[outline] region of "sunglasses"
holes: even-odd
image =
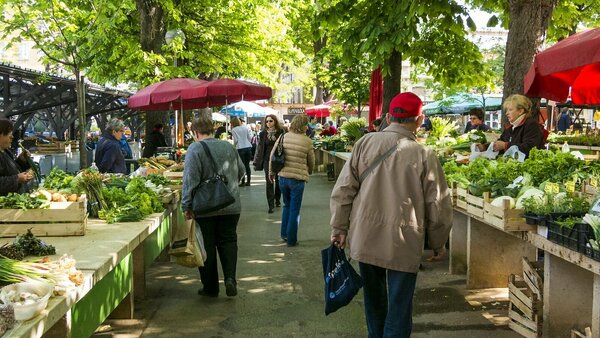
[[[266,120],[266,123],[271,123],[275,121],[272,120]]]

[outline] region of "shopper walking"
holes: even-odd
[[[237,240],[237,225],[240,217],[241,207],[238,184],[239,179],[244,176],[244,168],[238,154],[229,142],[215,139],[214,134],[213,124],[208,114],[201,114],[192,124],[193,135],[197,142],[192,143],[188,148],[184,167],[182,197],[182,209],[184,210],[186,219],[195,219],[202,232],[207,257],[203,267],[199,267],[200,277],[203,287],[197,292],[200,296],[217,297],[219,293],[219,282],[217,260],[217,252],[218,252],[224,277],[225,288],[227,296],[237,296],[236,270],[238,249]],[[228,187],[235,198],[234,203],[220,210],[201,215],[195,215],[192,210],[193,190],[202,182],[213,176],[213,163],[200,142],[204,143],[208,148],[220,173],[226,175]]]
[[[264,118],[263,129],[258,136],[258,144],[253,163],[255,170],[259,171],[264,169],[266,184],[266,194],[268,205],[268,213],[273,213],[275,207],[279,207],[281,205],[280,200],[281,195],[278,176],[277,173],[272,181],[269,177],[269,167],[270,155],[274,145],[277,140],[284,132],[279,120],[275,114],[269,114]]]
[[[412,302],[416,280],[424,245],[424,234],[428,233],[429,243],[438,258],[445,252],[444,246],[447,240],[452,223],[452,209],[449,190],[439,161],[434,151],[417,143],[415,133],[423,121],[421,100],[414,93],[406,92],[394,97],[386,116],[388,127],[380,132],[367,134],[355,144],[351,157],[344,166],[333,190],[330,202],[332,234],[331,241],[342,249],[349,243],[351,258],[359,262],[360,272],[364,281],[364,304],[369,338],[409,337],[412,329]]]
[[[244,165],[246,172],[245,177],[243,177],[240,186],[250,186],[251,176],[250,162],[252,158],[252,143],[251,145],[252,137],[249,128],[241,122],[240,118],[234,117],[231,119],[232,133],[233,140],[239,155]]]
[[[312,140],[306,136],[306,131],[308,127],[308,116],[302,115],[298,115],[293,118],[289,128],[289,132],[283,135],[283,145],[285,160],[284,166],[279,173],[279,182],[284,204],[282,214],[281,233],[281,238],[287,242],[287,246],[293,246],[297,245],[297,235],[300,218],[300,211],[304,188],[309,176],[312,172],[314,164],[314,154],[312,146]],[[274,181],[276,173],[273,172],[271,163],[269,163],[270,180]],[[275,151],[282,138],[280,136],[272,149],[271,154]]]

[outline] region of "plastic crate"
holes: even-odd
[[[547,222],[548,228],[548,240],[578,252],[585,253],[587,243],[591,235],[591,228],[588,224],[582,223],[575,224],[571,229],[561,226],[553,220]]]

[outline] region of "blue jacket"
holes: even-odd
[[[125,174],[127,173],[124,155],[121,149],[120,141],[115,138],[109,133],[105,132],[97,143],[95,157],[96,164],[100,172],[105,173],[120,173]]]
[[[125,135],[122,135],[122,137],[119,143],[125,159],[132,159],[132,152],[131,148],[128,143],[127,138]]]

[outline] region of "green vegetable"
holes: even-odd
[[[32,197],[28,194],[9,193],[5,196],[0,196],[0,209],[40,209],[49,208],[50,202],[46,200],[42,197]]]
[[[165,186],[173,184],[172,183],[170,180],[161,175],[155,174],[151,174],[147,176],[146,179],[150,181],[156,185],[161,185]]]
[[[74,184],[80,189],[86,192],[88,200],[91,206],[91,211],[90,213],[92,217],[97,217],[99,210],[104,210],[107,206],[102,193],[103,183],[103,179],[101,174],[95,170],[89,169],[90,168],[82,170],[74,179]]]
[[[129,203],[122,206],[100,211],[100,218],[106,220],[108,224],[119,222],[131,222],[138,221],[144,218],[144,216],[137,207],[133,205]]]
[[[14,244],[17,248],[19,248],[27,255],[41,256],[50,255],[56,255],[56,250],[54,246],[47,244],[42,240],[36,237],[32,234],[31,229],[28,229],[26,234],[17,236],[15,239]]]

